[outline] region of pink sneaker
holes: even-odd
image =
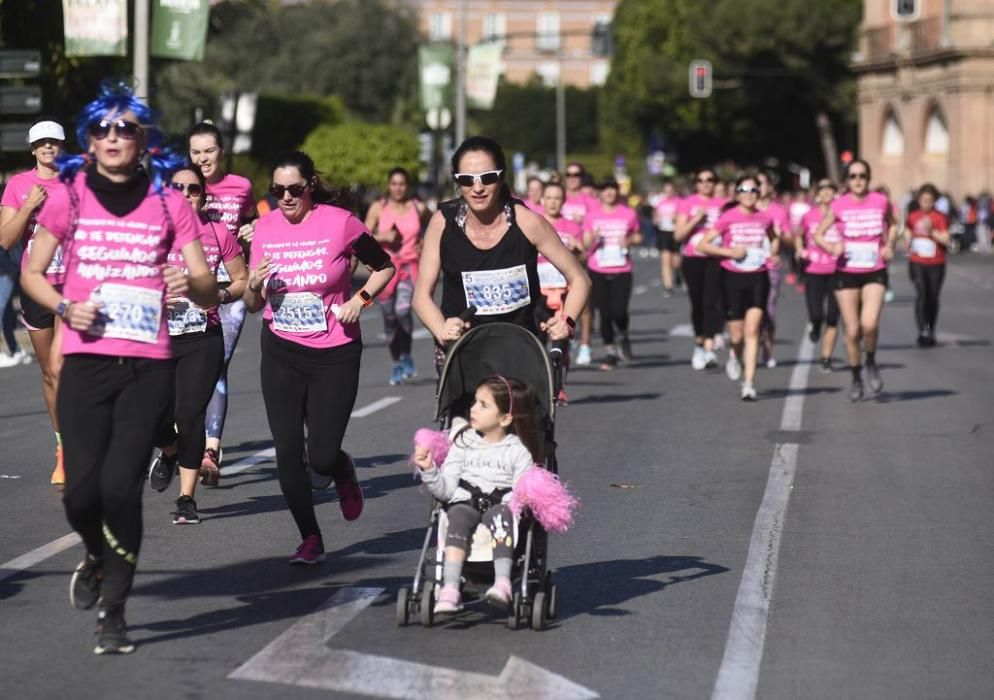
[[[453,586],[443,586],[440,591],[434,609],[434,613],[439,614],[454,613],[462,610],[461,599],[461,594],[458,588]]]
[[[343,516],[348,521],[353,521],[359,518],[363,512],[364,497],[356,475],[354,463],[350,455],[345,452],[349,468],[349,477],[345,480],[335,482],[339,500],[339,506]]]
[[[486,592],[485,597],[488,604],[501,609],[505,609],[509,607],[512,596],[511,581],[505,578],[501,578],[496,580],[493,586]]]
[[[295,554],[289,560],[289,564],[294,565],[313,565],[325,561],[325,557],[322,539],[320,535],[308,535],[298,547]]]

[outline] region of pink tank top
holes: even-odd
[[[403,214],[398,214],[389,204],[386,200],[382,200],[382,206],[377,227],[379,232],[385,232],[395,226],[399,233],[398,238],[391,244],[383,244],[396,266],[418,260],[417,246],[421,230],[421,223],[417,208],[412,199],[409,203]]]

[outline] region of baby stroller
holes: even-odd
[[[445,431],[449,429],[454,418],[468,415],[476,386],[487,376],[499,374],[526,382],[535,388],[539,404],[539,426],[544,437],[545,469],[558,474],[554,436],[556,398],[562,379],[562,347],[555,347],[550,353],[536,336],[520,326],[504,323],[492,323],[474,327],[453,344],[442,370],[436,395],[435,419]],[[512,561],[512,597],[507,624],[511,630],[527,625],[539,631],[557,614],[558,591],[547,561],[547,532],[526,510],[515,520],[514,533],[515,545]],[[396,607],[397,624],[403,627],[416,618],[425,628],[433,625],[436,593],[441,584],[447,518],[441,502],[434,501],[412,586],[399,589]],[[475,533],[463,570],[463,599],[468,608],[482,601],[482,596],[493,577],[492,554],[489,531],[482,523]]]

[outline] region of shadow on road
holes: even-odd
[[[657,393],[625,394],[599,394],[588,396],[570,401],[570,405],[610,403],[633,401],[648,401],[655,400],[664,394],[656,392]]]
[[[875,397],[876,403],[888,403],[908,401],[923,400],[948,396],[959,395],[957,391],[945,389],[935,389],[933,390],[916,390],[893,392],[885,392]]]

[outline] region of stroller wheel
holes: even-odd
[[[420,622],[423,627],[432,627],[434,618],[434,584],[427,582],[423,586],[420,604]]]
[[[403,627],[409,623],[410,611],[409,602],[410,604],[410,593],[408,587],[402,587],[398,592],[397,596],[396,611],[396,619],[398,626]]]
[[[535,631],[540,631],[544,629],[545,625],[547,609],[547,599],[545,591],[540,591],[535,594],[531,608],[531,628]]]
[[[543,584],[543,588],[548,602],[547,615],[548,620],[555,619],[558,611],[558,587],[553,581],[552,571],[546,571]]]
[[[510,609],[508,620],[508,628],[512,630],[516,630],[519,628],[522,616],[521,613],[521,598],[519,592],[515,592],[512,599]]]

